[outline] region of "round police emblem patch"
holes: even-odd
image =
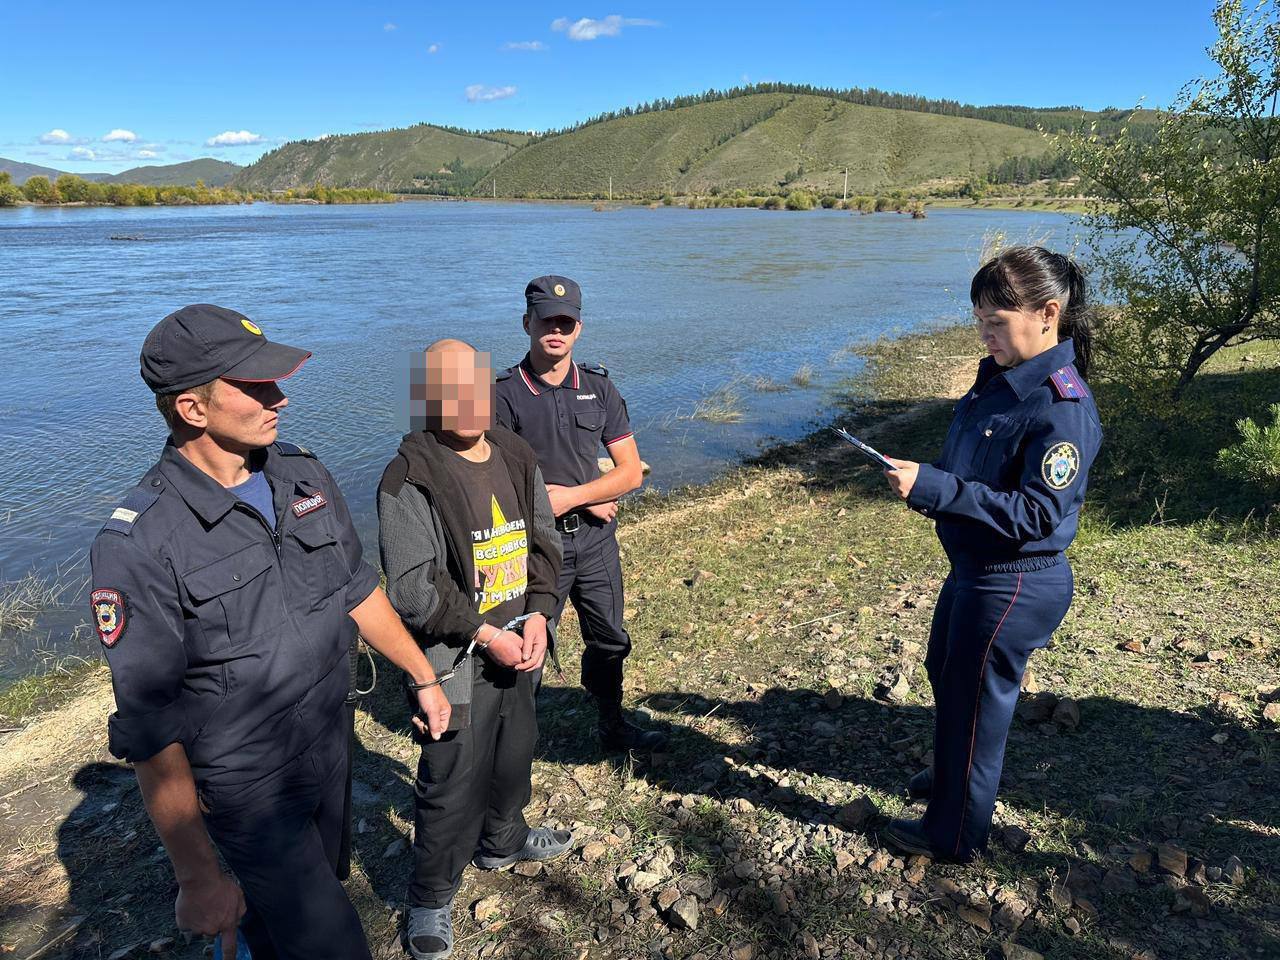
[[[553,292],[557,297],[561,297],[565,296],[566,291],[565,287],[561,284],[554,284]]]
[[[125,599],[119,591],[111,589],[98,589],[91,592],[91,602],[94,624],[103,645],[109,648],[114,646],[121,638],[125,630],[127,613]]]
[[[1042,462],[1042,477],[1050,487],[1060,490],[1066,488],[1075,478],[1079,470],[1080,460],[1078,449],[1074,444],[1065,441],[1056,444],[1048,450]]]

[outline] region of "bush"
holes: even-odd
[[[90,198],[90,186],[89,182],[80,177],[70,174],[64,174],[57,179],[55,186],[58,194],[63,202],[87,202]]]
[[[815,205],[815,199],[812,194],[805,191],[797,190],[790,193],[787,197],[785,203],[786,209],[800,211],[812,210]]]
[[[761,205],[763,209],[772,210],[779,210],[784,208],[786,201],[781,195],[774,195],[765,199]]]
[[[8,180],[6,175],[4,180],[0,180],[0,206],[12,206],[24,199],[23,191]]]
[[[665,206],[672,206],[674,201],[673,195],[669,194],[664,194],[661,198],[661,203]]]
[[[832,195],[825,195],[820,199],[821,206],[825,209],[829,209],[836,208],[841,202],[840,198],[838,198]]]
[[[1268,407],[1271,420],[1271,425],[1259,427],[1251,417],[1237,421],[1236,426],[1242,438],[1240,442],[1219,452],[1217,459],[1218,466],[1225,473],[1236,478],[1264,487],[1280,493],[1280,402]]]
[[[56,189],[46,176],[33,176],[27,180],[22,189],[27,200],[37,203],[58,203],[58,195]]]

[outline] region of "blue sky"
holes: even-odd
[[[10,0],[0,5],[0,91],[0,156],[76,171],[117,171],[143,163],[166,163],[210,155],[246,164],[280,142],[427,121],[471,128],[547,129],[651,98],[770,80],[840,87],[867,86],[982,104],[1117,106],[1169,104],[1181,85],[1209,68],[1204,49],[1214,38],[1210,3],[1167,0],[995,3],[898,2],[672,3],[644,0],[503,4],[400,2],[368,3],[90,3]]]

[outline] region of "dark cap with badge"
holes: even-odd
[[[140,356],[141,376],[151,390],[158,394],[181,392],[220,378],[246,382],[268,382],[284,379],[296,372],[312,354],[308,351],[268,340],[257,325],[239,312],[209,304],[192,304],[168,315],[153,328],[145,340]]]
[[[528,283],[525,292],[528,316],[532,319],[545,320],[554,317],[565,317],[580,322],[581,292],[579,285],[574,281],[563,276],[549,275],[536,278]]]

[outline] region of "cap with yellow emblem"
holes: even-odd
[[[220,378],[248,382],[266,382],[284,379],[296,372],[311,355],[309,351],[268,340],[260,328],[244,315],[229,309],[209,304],[192,304],[168,315],[153,328],[145,340],[140,357],[141,376],[149,388],[157,394],[180,392]]]
[[[525,292],[528,316],[532,319],[540,319],[544,320],[554,317],[566,317],[580,322],[581,292],[579,285],[574,281],[563,276],[549,275],[536,278],[528,283]]]

